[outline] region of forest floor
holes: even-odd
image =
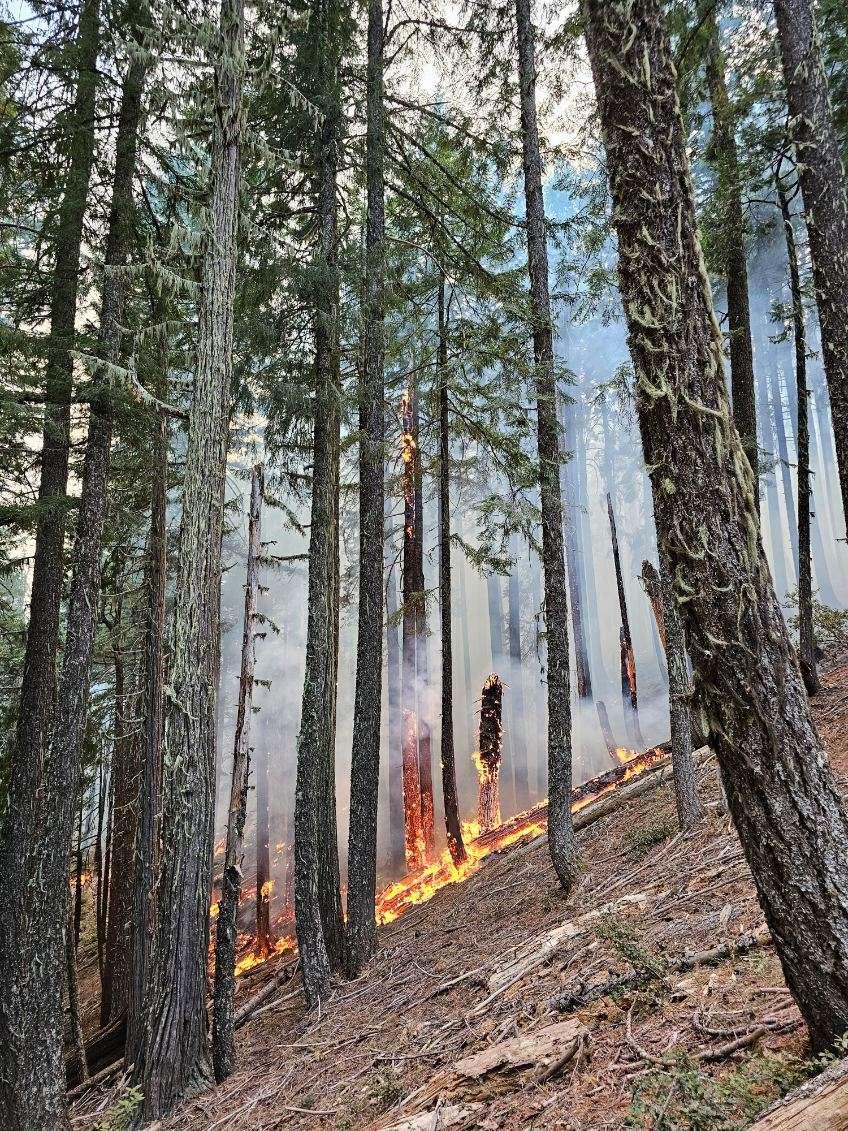
[[[366,975],[339,985],[320,1013],[305,1013],[297,974],[237,1033],[240,1068],[223,1085],[188,1100],[162,1127],[188,1130],[329,1128],[412,1129],[615,1128],[732,1128],[748,1126],[767,1105],[818,1067],[810,1063],[805,1031],[766,933],[747,864],[727,815],[720,812],[714,762],[699,770],[706,816],[688,837],[677,834],[672,790],[665,785],[624,805],[578,833],[581,875],[572,896],[563,900],[542,838],[492,855],[478,872],[380,930],[380,951]],[[848,793],[848,656],[828,665],[814,712],[841,785]],[[95,1127],[115,1097],[92,1089],[78,1106],[76,1126]],[[681,971],[674,960],[722,947],[717,957]],[[255,970],[240,991],[239,1005],[260,989],[263,975]],[[609,988],[610,979],[629,975],[637,984]]]

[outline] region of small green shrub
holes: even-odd
[[[124,1090],[118,1098],[115,1105],[105,1117],[95,1125],[94,1131],[128,1131],[132,1127],[139,1109],[143,1101],[143,1094],[141,1088],[133,1087]]]
[[[666,962],[663,957],[652,952],[640,936],[632,923],[625,919],[609,914],[600,918],[593,928],[593,932],[599,939],[608,943],[618,955],[629,963],[637,973],[643,973],[656,978],[661,977],[666,970]]]

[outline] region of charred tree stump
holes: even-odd
[[[213,1065],[216,1079],[219,1083],[231,1073],[235,1066],[234,1023],[236,923],[242,879],[241,865],[250,756],[250,729],[255,663],[255,625],[258,588],[258,565],[261,552],[261,512],[264,481],[262,465],[257,464],[252,470],[244,616],[239,689],[225,856],[216,932],[214,993],[213,998]]]
[[[621,620],[620,629],[620,655],[622,698],[624,716],[628,739],[634,747],[640,750],[644,749],[645,743],[639,724],[636,670],[621,563],[616,523],[611,494],[607,492],[607,503],[618,595]]]
[[[493,673],[487,677],[482,690],[478,756],[479,788],[477,817],[481,832],[489,832],[501,823],[499,776],[501,765],[503,734],[502,729],[502,708],[503,684],[498,676]]]

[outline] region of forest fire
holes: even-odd
[[[547,799],[532,808],[516,815],[490,831],[482,830],[478,822],[465,822],[462,830],[468,859],[459,865],[454,864],[448,849],[444,849],[437,861],[387,886],[377,897],[377,917],[380,924],[391,923],[410,907],[428,902],[440,888],[463,881],[476,871],[484,859],[524,839],[532,838],[544,832],[547,825]],[[642,754],[625,748],[616,748],[619,766],[588,781],[574,790],[572,801],[572,813],[576,813],[634,778],[666,761],[669,753],[662,747],[655,747]]]

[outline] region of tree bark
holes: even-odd
[[[419,578],[417,549],[420,518],[418,514],[415,469],[417,438],[415,403],[416,392],[412,388],[404,394],[402,406],[402,438],[404,517],[402,596],[403,617],[402,624],[402,662],[403,778],[405,849],[407,869],[413,871],[422,865],[425,855],[419,753],[420,728],[417,661],[419,657],[418,640],[423,619],[419,606],[424,603],[423,578]]]
[[[620,665],[623,713],[628,740],[640,751],[644,750],[645,742],[640,730],[638,711],[638,696],[634,653],[632,643],[616,525],[611,493],[607,492],[607,505],[615,570],[621,623],[620,628]]]
[[[497,674],[493,673],[487,677],[482,690],[479,735],[479,760],[478,764],[479,782],[477,817],[481,833],[490,832],[501,823],[500,789],[499,783],[502,753],[502,707],[503,685]]]
[[[808,701],[762,550],[755,501],[756,485],[729,411],[722,370],[722,345],[700,249],[692,185],[663,8],[659,0],[585,0],[586,29],[610,177],[619,250],[619,276],[636,379],[636,399],[646,463],[650,471],[658,535],[683,620],[696,677],[696,693],[706,715],[710,744],[717,754],[732,814],[787,981],[808,1025],[815,1048],[825,1048],[848,1027],[848,825],[823,748],[810,717]]]
[[[68,1024],[71,1049],[69,1068],[82,1082],[88,1080],[88,1073],[84,1040],[81,1026],[79,1005],[76,948],[73,925],[69,923],[66,935],[66,945],[65,981],[68,1001]]]
[[[848,517],[848,320],[845,315],[845,297],[848,292],[848,207],[844,172],[829,99],[828,84],[822,60],[815,14],[810,0],[775,0],[774,6],[783,65],[792,134],[798,157],[799,178],[805,207],[815,290],[819,315],[824,366],[826,371],[843,507]]]
[[[125,1057],[128,1063],[138,1063],[145,1025],[145,995],[148,982],[155,925],[155,879],[157,874],[162,780],[162,748],[164,728],[164,679],[165,597],[167,573],[167,495],[168,437],[166,416],[159,412],[153,426],[151,461],[150,515],[145,582],[146,593],[141,711],[142,721],[142,744],[138,799],[132,913],[132,960]],[[160,351],[160,380],[163,391],[167,381],[167,346]]]
[[[256,929],[254,952],[259,958],[266,958],[273,952],[274,940],[271,925],[271,895],[273,884],[270,868],[270,822],[268,760],[266,749],[260,748],[255,757],[256,799]]]
[[[261,556],[261,521],[265,471],[260,463],[252,468],[249,514],[243,630],[240,674],[224,865],[216,928],[214,988],[212,1016],[213,1028],[213,1063],[216,1081],[220,1084],[237,1066],[234,1029],[235,965],[238,908],[242,881],[243,844],[250,759],[250,730],[256,657],[256,622],[259,585],[259,560]]]
[[[113,414],[107,382],[99,375],[90,416],[75,546],[62,674],[48,750],[37,758],[43,777],[33,809],[28,803],[28,790],[20,797],[13,770],[8,811],[0,847],[0,895],[7,912],[0,935],[0,978],[5,986],[15,988],[4,998],[1,1029],[0,1079],[15,1086],[0,1089],[0,1112],[9,1126],[64,1126],[67,1120],[62,1055],[62,971],[66,963],[65,944],[69,882],[69,850],[81,774],[81,750],[89,700],[92,651],[99,613],[101,548],[106,512]],[[125,283],[108,277],[109,269],[124,265],[131,233],[133,179],[145,65],[133,60],[122,85],[112,196],[105,251],[106,276],[102,287],[98,358],[105,365],[115,364],[119,357]],[[86,35],[97,37],[97,13],[95,8]],[[6,1055],[19,1061],[14,1071],[6,1072]],[[134,9],[131,28],[138,28],[138,12]],[[76,272],[71,285],[76,297]]]
[[[445,275],[440,271],[437,299],[439,401],[439,589],[441,633],[441,761],[443,796],[448,847],[454,863],[459,864],[467,858],[463,840],[457,788],[453,709],[453,664],[451,536],[450,473],[451,469],[450,446],[448,343],[448,330],[445,300]]]
[[[50,330],[45,378],[46,400],[42,436],[38,519],[20,701],[9,788],[12,810],[23,815],[36,804],[31,800],[38,788],[36,774],[50,735],[56,696],[56,664],[63,582],[65,520],[70,438],[73,365],[71,351],[74,345],[83,225],[94,158],[97,63],[100,45],[100,0],[82,0],[75,48],[76,88],[69,132],[68,170],[58,216],[49,310]]]
[[[341,905],[338,881],[334,773],[338,600],[338,536],[337,515],[340,427],[338,224],[336,205],[338,147],[340,140],[338,9],[337,0],[316,0],[313,14],[315,43],[321,53],[319,97],[323,108],[317,159],[317,204],[319,228],[316,264],[321,278],[315,289],[315,403],[306,662],[299,741],[295,805],[295,913],[305,992],[309,1005],[317,1005],[329,992],[331,967],[336,968],[343,958]]]
[[[512,538],[512,555],[515,561],[508,578],[508,623],[510,670],[510,692],[508,708],[512,760],[514,773],[516,807],[519,812],[526,809],[530,803],[525,716],[525,703],[523,683],[523,667],[521,645],[520,597],[517,559],[519,547],[518,535]]]
[[[206,1012],[206,978],[214,825],[217,672],[220,631],[221,547],[230,396],[241,138],[244,19],[242,0],[221,0],[219,53],[214,74],[217,112],[214,121],[209,212],[201,265],[201,291],[194,395],[189,416],[170,644],[164,727],[162,843],[166,845],[158,884],[157,915],[148,987],[145,1039],[132,1075],[144,1092],[143,1117],[151,1121],[165,1116],[188,1090],[207,1083],[210,1073]]]
[[[420,443],[420,404],[417,395],[413,402],[415,444],[413,458],[416,524],[414,530],[413,551],[415,581],[417,628],[415,637],[419,776],[421,799],[421,819],[424,859],[430,862],[435,856],[435,811],[432,768],[432,739],[430,709],[429,649],[424,568],[424,533],[423,478]]]
[[[679,823],[682,830],[690,828],[699,817],[701,811],[697,796],[690,707],[693,689],[689,671],[684,632],[673,585],[669,583],[667,575],[660,575],[650,561],[644,560],[642,570],[642,577],[652,601],[658,600],[657,614],[658,624],[662,626],[662,636],[668,670],[672,759],[676,800]]]
[[[347,972],[355,977],[371,957],[377,943],[375,910],[383,649],[383,555],[385,496],[385,388],[384,365],[385,275],[385,112],[383,96],[384,32],[382,0],[368,0],[367,120],[366,153],[367,210],[364,333],[364,369],[360,394],[359,592],[356,678],[351,767],[350,825],[348,849]]]
[[[724,54],[721,46],[714,2],[707,6],[704,29],[709,38],[707,56],[707,79],[712,110],[713,128],[712,144],[717,167],[722,221],[720,237],[724,260],[728,310],[731,383],[734,420],[757,483],[759,470],[756,399],[745,242],[746,228],[742,200],[742,183],[735,133],[735,113],[727,89]],[[755,500],[759,510],[759,491]]]
[[[813,695],[820,691],[812,610],[811,507],[812,490],[810,464],[809,411],[806,365],[807,357],[805,318],[794,229],[788,197],[777,169],[775,182],[786,241],[792,311],[796,388],[797,507],[799,664],[808,694]]]
[[[388,714],[388,791],[389,817],[389,861],[391,876],[401,875],[405,865],[405,839],[402,714],[401,709],[401,652],[397,620],[398,610],[398,592],[395,574],[394,544],[387,540],[385,549],[386,607],[387,702]]]
[[[535,87],[536,76],[534,34],[530,13],[530,0],[516,0],[516,12],[526,223],[537,406],[537,436],[542,524],[542,557],[544,580],[544,603],[548,661],[548,783],[550,811],[548,844],[553,864],[562,887],[569,891],[575,879],[576,853],[570,804],[572,781],[571,720],[569,678],[568,609],[564,553],[560,466],[561,462],[548,275],[548,260]]]
[[[591,701],[593,697],[591,673],[585,629],[581,581],[582,537],[579,528],[581,507],[584,501],[575,482],[577,478],[576,452],[577,446],[575,422],[574,418],[576,406],[569,405],[565,415],[565,439],[567,462],[565,470],[564,517],[565,556],[566,561],[575,657],[576,690],[579,699]]]

